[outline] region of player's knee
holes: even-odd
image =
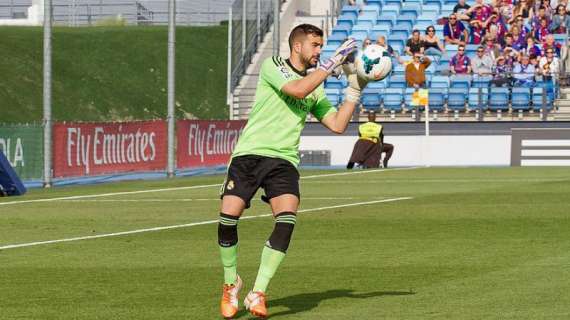
[[[220,212],[220,218],[218,226],[218,242],[221,247],[230,247],[236,245],[238,241],[237,224],[240,217],[228,215]]]
[[[276,220],[275,227],[268,241],[268,246],[273,249],[279,251],[286,253],[289,246],[294,228],[296,221],[296,214],[293,212],[283,212],[276,215]]]

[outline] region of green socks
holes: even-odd
[[[278,267],[284,258],[285,257],[285,253],[270,248],[265,246],[262,252],[261,262],[259,270],[254,286],[253,291],[257,291],[266,292],[269,283],[271,279],[274,275]]]
[[[238,242],[237,226],[239,217],[228,215],[220,212],[220,219],[218,227],[218,242],[220,249],[220,254],[224,272],[224,284],[235,284],[237,280],[237,264]]]
[[[233,246],[226,248],[220,246],[220,253],[224,271],[224,284],[235,284],[237,280],[237,256],[238,248],[237,244]]]

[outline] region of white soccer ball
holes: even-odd
[[[372,44],[367,46],[364,50],[359,50],[355,57],[354,65],[358,76],[371,81],[378,81],[382,80],[388,76],[392,69],[392,61],[389,53],[383,46]]]

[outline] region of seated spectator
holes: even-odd
[[[485,33],[488,34],[492,34],[496,37],[500,39],[504,37],[508,30],[503,18],[496,11],[484,22],[483,26],[485,29]]]
[[[494,66],[494,61],[489,55],[485,54],[485,48],[481,46],[477,48],[476,55],[472,58],[471,63],[472,70],[474,75],[481,76],[487,76],[491,75],[493,66]]]
[[[464,45],[468,38],[468,33],[463,24],[463,23],[457,21],[457,18],[456,14],[451,14],[449,17],[449,22],[445,25],[443,30],[444,34],[445,44],[455,44],[457,45],[462,44]]]
[[[520,32],[520,36],[524,39],[526,39],[527,35],[531,32],[529,28],[525,25],[524,18],[523,18],[519,16],[513,24],[513,26],[517,26]]]
[[[536,74],[540,72],[538,56],[534,55],[531,55],[529,56],[530,64],[534,66]]]
[[[502,0],[501,6],[499,8],[499,12],[502,19],[507,22],[512,20],[513,14],[513,8],[514,8],[511,1],[509,0]]]
[[[543,75],[543,77],[547,80],[558,74],[560,70],[560,63],[559,59],[555,56],[555,52],[553,48],[547,48],[545,54],[546,55],[539,60],[539,73]]]
[[[499,56],[496,61],[496,63],[493,72],[493,78],[491,84],[498,87],[502,87],[504,85],[510,86],[512,79],[512,66],[506,63],[506,59],[505,56]]]
[[[470,20],[477,20],[484,21],[490,16],[492,11],[493,11],[491,6],[484,4],[484,0],[476,0],[474,5],[466,12],[470,16]]]
[[[367,36],[363,41],[362,45],[362,49],[364,49],[369,45],[372,43],[371,38],[370,40]]]
[[[413,30],[411,38],[407,40],[405,48],[405,52],[407,55],[414,56],[415,53],[423,53],[424,49],[423,42],[420,36],[420,31],[418,30]]]
[[[535,68],[530,62],[529,56],[523,55],[520,62],[515,63],[513,70],[514,84],[515,86],[532,87],[534,84]]]
[[[536,44],[534,39],[532,36],[528,36],[530,37],[527,37],[527,43],[526,47],[522,50],[523,53],[529,56],[533,55],[537,56],[541,56],[541,50],[539,46],[537,45]]]
[[[386,44],[386,40],[385,36],[382,35],[377,38],[376,43],[376,44],[381,46],[385,48],[389,54],[392,60],[394,66],[396,61],[401,64],[405,64],[403,60],[398,53],[399,52],[394,51],[392,47],[391,46]]]
[[[466,2],[465,0],[458,0],[458,2],[453,9],[453,14],[454,12],[459,20],[468,21],[470,18],[468,14],[467,13],[470,7]]]
[[[430,66],[431,62],[428,58],[424,56],[420,53],[416,52],[413,57],[413,61],[406,66],[405,71],[405,76],[408,87],[419,88],[424,88],[426,84],[425,70]]]
[[[550,48],[554,49],[554,53],[556,57],[560,58],[561,56],[561,47],[562,47],[560,43],[555,42],[554,36],[551,33],[544,38],[544,41],[542,45],[542,51],[544,55],[545,51]]]
[[[535,12],[538,12],[540,9],[540,7],[544,7],[545,9],[545,16],[549,17],[551,18],[555,12],[554,12],[553,8],[557,7],[556,6],[552,6],[550,0],[540,0],[542,1],[536,0],[535,3]]]
[[[533,15],[533,8],[528,6],[528,1],[530,0],[519,0],[515,6],[513,10],[513,16],[518,17],[516,16],[520,16],[524,19],[526,19]]]
[[[499,44],[497,44],[493,38],[489,35],[485,38],[485,41],[483,45],[482,45],[486,55],[489,55],[494,62],[498,56],[499,56],[501,52],[501,48]]]
[[[504,40],[501,44],[503,52],[505,48],[509,47],[514,50],[513,46],[514,42],[514,39],[512,34],[510,33],[506,33],[508,34],[505,34]]]
[[[550,30],[552,33],[559,34],[565,34],[569,29],[570,31],[570,16],[568,16],[566,9],[563,5],[558,5],[556,9],[556,14],[553,16],[551,25],[550,26]]]
[[[521,31],[519,27],[515,25],[514,24],[511,28],[511,33],[513,37],[513,44],[512,46],[515,50],[520,51],[523,49],[526,44],[526,38],[521,35],[520,31]]]
[[[459,45],[458,49],[458,53],[452,57],[449,63],[450,67],[450,72],[453,74],[471,74],[471,62],[469,58],[465,53],[465,45]]]
[[[470,39],[469,43],[472,44],[481,44],[485,31],[484,27],[483,29],[483,24],[484,23],[479,20],[471,20],[470,23]],[[479,9],[477,10],[480,10],[480,6]]]
[[[531,27],[534,31],[535,30],[539,28],[541,24],[541,20],[544,18],[547,19],[547,25],[550,25],[550,18],[549,14],[547,17],[546,13],[546,9],[544,6],[540,6],[538,10],[538,14],[532,17],[531,22]]]
[[[544,40],[547,35],[551,34],[548,26],[548,22],[546,18],[541,18],[540,21],[540,25],[535,29],[534,30],[533,35],[540,43]]]
[[[445,53],[445,48],[439,39],[436,35],[434,26],[429,26],[426,30],[424,38],[423,37],[424,55],[441,56]]]

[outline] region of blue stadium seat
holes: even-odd
[[[544,88],[540,87],[536,87],[532,89],[532,105],[534,110],[539,110],[544,108],[548,110],[552,109],[552,101],[549,96],[545,94],[546,90]]]
[[[335,52],[337,48],[337,46],[327,44],[327,45],[324,46],[321,51],[321,60],[324,60],[331,57]]]
[[[337,106],[341,101],[340,89],[332,88],[325,88],[325,93],[327,98],[333,105]]]
[[[515,110],[530,110],[531,94],[530,88],[526,88],[518,87],[512,89],[512,94],[511,99],[512,109]]]
[[[369,28],[372,28],[377,22],[378,16],[379,15],[373,12],[363,12],[357,19],[357,24],[364,25],[369,25]]]
[[[357,6],[353,6],[345,5],[341,10],[341,16],[351,16],[355,19],[358,17],[359,13],[359,7]]]
[[[455,75],[451,77],[450,87],[453,88],[462,88],[467,91],[466,89],[470,87],[471,85],[471,76],[469,75]]]
[[[424,0],[424,6],[428,5],[431,6],[438,6],[441,11],[442,4],[442,1],[440,0]]]
[[[462,111],[465,109],[465,105],[467,98],[467,90],[463,89],[461,89],[453,88],[449,90],[448,95],[448,109],[453,110],[458,110]]]
[[[403,89],[389,88],[388,88],[384,90],[383,97],[382,102],[383,100],[383,108],[386,110],[402,111],[402,107]]]
[[[492,87],[490,92],[489,99],[489,109],[494,110],[508,110],[509,106],[509,89],[501,87]]]
[[[407,27],[409,26],[403,24],[399,24],[399,25],[394,26],[391,32],[390,37],[392,38],[396,38],[400,37],[406,39],[410,37],[410,33],[411,27]]]
[[[405,76],[403,75],[392,75],[390,78],[390,82],[389,87],[392,88],[404,88],[408,85],[406,83]]]
[[[439,2],[429,3],[426,2],[426,4],[422,5],[422,16],[426,14],[426,12],[436,12],[436,16],[437,14],[438,16],[441,9],[441,3],[438,1]]]
[[[381,12],[382,10],[381,16],[385,15],[383,14],[391,13],[396,14],[394,15],[399,16],[400,10],[400,2],[396,3],[392,3],[386,4],[384,7],[383,6]]]
[[[348,38],[349,33],[350,35],[351,29],[346,25],[336,25],[333,29],[331,34],[334,35],[336,34],[340,36],[344,36],[344,38]]]
[[[399,9],[402,7],[402,2],[404,1],[398,0],[384,0],[384,4],[385,6],[396,7]]]
[[[435,89],[431,89],[430,88],[428,97],[429,109],[432,110],[442,111],[444,110],[445,100],[445,93],[446,93],[445,89],[441,88],[437,88]]]
[[[334,34],[330,34],[332,35],[328,37],[327,42],[327,46],[332,46],[337,47],[343,43],[346,39],[346,37],[338,33]]]
[[[399,17],[396,21],[396,25],[392,28],[394,29],[399,28],[403,29],[404,28],[409,31],[411,32],[414,24],[415,24],[415,20],[413,19],[408,18],[404,17]]]
[[[403,75],[405,74],[405,70],[406,66],[402,64],[396,64],[393,68],[392,74],[395,75]]]
[[[337,25],[340,26],[345,26],[349,28],[350,29],[352,29],[353,25],[356,24],[356,18],[352,17],[352,15],[341,15],[337,20]]]
[[[431,88],[445,88],[445,89],[449,88],[449,77],[443,76],[434,76],[432,79],[430,84]]]
[[[374,5],[378,7],[379,8],[381,8],[383,4],[383,0],[368,0],[367,3],[367,5]]]
[[[362,7],[361,10],[362,13],[371,12],[375,13],[376,17],[378,17],[380,11],[378,6],[374,5],[366,5]]]
[[[492,77],[490,76],[483,76],[473,75],[472,83],[472,87],[477,88],[481,87],[482,88],[488,88],[492,79]]]
[[[351,34],[350,36],[355,39],[363,39],[369,36],[369,33],[370,27],[367,25],[356,24],[352,29]]]
[[[338,79],[334,77],[328,77],[325,83],[325,89],[328,88],[335,89],[333,88],[339,89],[343,89],[347,86],[346,77],[344,76],[340,78],[342,79]]]
[[[363,89],[362,94],[361,102],[364,107],[368,109],[379,109],[380,107],[381,102],[380,95],[380,90],[382,89],[375,88],[371,88],[367,87]]]
[[[468,109],[472,110],[476,110],[480,108],[483,110],[487,110],[488,94],[488,89],[486,88],[472,88],[469,90],[468,103]]]
[[[415,108],[412,104],[413,95],[416,90],[415,88],[406,88],[404,92],[404,108],[408,110],[411,110]]]

